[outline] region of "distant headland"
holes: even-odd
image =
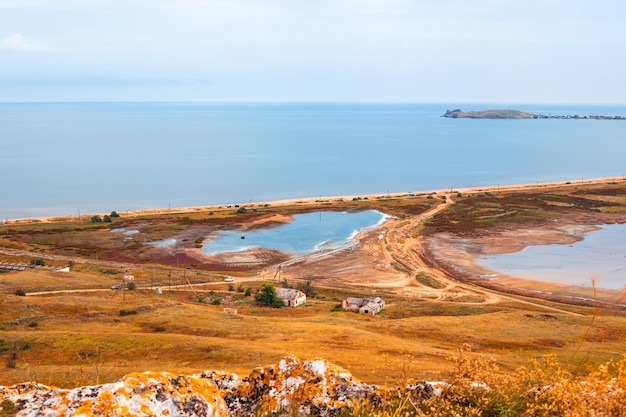
[[[459,109],[447,110],[445,114],[441,117],[454,118],[494,119],[583,119],[606,120],[626,120],[626,117],[622,116],[585,115],[554,115],[550,114],[546,115],[530,113],[517,110],[496,109],[466,112]]]

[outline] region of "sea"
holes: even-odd
[[[438,189],[585,179],[625,175],[626,121],[541,119],[537,120],[493,120],[441,118],[447,109],[478,110],[490,108],[511,108],[535,113],[561,115],[626,115],[626,106],[457,104],[203,103],[0,103],[0,220],[56,215],[97,214],[155,208],[254,203],[290,198],[399,193]]]
[[[283,199],[418,192],[432,190],[559,181],[575,181],[601,177],[622,177],[626,174],[626,120],[557,119],[505,120],[455,119],[440,117],[449,109],[475,110],[508,108],[546,115],[626,116],[626,106],[457,104],[201,103],[0,103],[0,221],[47,216],[118,213],[143,209],[215,205],[244,205]],[[561,280],[583,286],[592,271],[601,272],[600,288],[618,289],[626,283],[623,246],[616,250],[615,241],[623,242],[624,228],[611,227],[592,236],[593,250],[579,244],[574,251],[562,246],[554,256],[543,248],[530,248],[522,253],[482,260],[497,270],[548,280]],[[253,235],[224,234],[205,245],[205,254],[275,244],[277,249],[298,254],[347,241],[356,229],[376,225],[383,214],[368,211],[362,216],[327,213],[318,222],[328,234],[310,235],[305,225],[316,222],[316,212],[296,219],[288,226]],[[614,258],[606,259],[606,250],[614,248]],[[173,244],[171,239],[153,243],[165,246]],[[586,266],[573,262],[584,258]]]

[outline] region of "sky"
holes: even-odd
[[[269,0],[0,0],[0,102],[45,101],[176,101],[504,103],[624,104],[626,100],[626,52],[626,2],[620,0]]]

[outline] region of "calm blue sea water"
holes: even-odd
[[[606,225],[602,229],[587,234],[583,240],[571,245],[554,245],[532,246],[516,253],[488,256],[482,257],[479,262],[488,268],[509,275],[556,283],[590,287],[592,277],[599,278],[595,287],[613,290],[620,290],[626,287],[626,224],[619,225]]]
[[[359,231],[379,224],[385,217],[382,213],[372,210],[357,213],[337,212],[323,212],[294,215],[294,220],[280,227],[243,232],[221,232],[213,239],[205,241],[202,252],[206,254],[214,254],[224,252],[242,251],[254,248],[264,248],[275,249],[286,253],[301,254],[323,249],[332,249],[340,246],[355,235]]]
[[[416,191],[443,188],[551,181],[624,175],[626,148],[626,122],[583,120],[477,120],[440,118],[446,110],[458,107],[469,110],[499,107],[494,105],[416,104],[221,104],[199,103],[89,103],[11,104],[0,104],[0,219],[84,213],[102,213],[149,208],[253,202],[287,198]],[[543,106],[514,106],[513,108],[540,113],[626,115],[626,107]]]

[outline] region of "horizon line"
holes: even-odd
[[[417,105],[501,105],[505,106],[518,105],[543,105],[548,106],[557,105],[586,106],[626,106],[626,102],[548,102],[540,101],[536,102],[526,101],[513,101],[509,102],[493,101],[395,101],[391,100],[371,101],[366,100],[362,101],[340,100],[198,100],[194,99],[180,100],[170,100],[166,99],[158,100],[125,100],[48,100],[0,101],[0,104],[148,104],[152,103],[156,104],[177,103],[218,104],[362,104],[366,105],[371,104],[394,104]]]

